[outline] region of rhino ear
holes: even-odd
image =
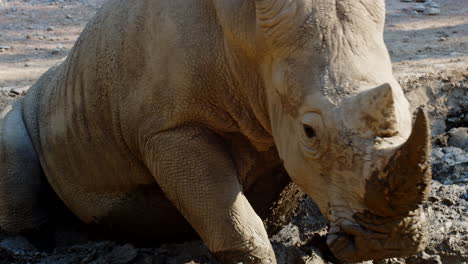
[[[299,23],[297,22],[299,18],[299,5],[297,0],[255,0],[257,28],[262,32],[266,42],[271,47],[278,47],[285,46],[292,36],[291,32],[298,28]]]
[[[347,127],[354,130],[362,133],[371,132],[371,136],[390,137],[398,133],[397,126],[397,116],[395,106],[395,101],[391,85],[385,82],[384,84],[372,89],[361,92],[347,99],[343,103],[343,108],[345,116],[344,121]]]

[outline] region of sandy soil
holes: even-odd
[[[393,263],[428,263],[460,264],[468,262],[468,149],[456,144],[458,130],[468,127],[468,0],[440,0],[431,2],[440,5],[440,15],[429,15],[425,12],[420,13],[413,10],[416,3],[387,0],[387,21],[385,33],[385,40],[394,63],[394,71],[413,106],[426,105],[431,114],[433,126],[434,156],[433,164],[435,181],[430,199],[425,206],[430,222],[429,231],[433,236],[431,244],[425,252],[413,258],[367,262],[376,264]],[[0,109],[26,92],[28,87],[47,69],[65,58],[82,29],[104,0],[61,0],[57,1],[43,0],[0,0]],[[37,237],[7,236],[0,234],[0,263],[215,263],[200,240],[178,245],[173,244],[150,249],[136,248],[130,244],[108,241],[91,242],[80,230],[79,224],[71,220],[65,225],[58,224],[52,234],[53,246],[39,245]],[[271,238],[280,263],[337,263],[327,250],[323,240],[327,230],[325,222],[311,200],[305,197],[292,186],[286,196],[298,205],[291,218],[271,224]]]
[[[12,46],[9,50],[0,52],[0,88],[31,85],[44,71],[66,57],[74,42],[88,20],[105,0],[62,0],[56,1],[44,0],[19,1],[15,0],[0,0],[0,46]],[[387,21],[385,39],[394,62],[396,75],[431,72],[454,67],[466,67],[468,60],[468,5],[466,0],[442,0],[434,2],[440,4],[441,14],[434,16],[427,15],[423,13],[415,13],[412,9],[416,3],[408,3],[397,0],[387,0]]]
[[[431,72],[435,72],[449,68],[466,68],[468,60],[468,5],[466,0],[450,0],[432,1],[440,5],[441,14],[433,16],[422,13],[418,13],[412,10],[417,3],[409,2],[401,2],[398,0],[387,0],[387,17],[385,33],[385,40],[393,61],[396,76],[401,76],[411,74],[418,74]]]

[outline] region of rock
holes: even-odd
[[[413,0],[399,0],[402,2],[413,2]]]
[[[35,247],[24,237],[20,236],[15,236],[17,237],[10,237],[3,239],[0,243],[0,248],[3,248],[11,252],[16,253],[14,252],[25,251],[35,252],[37,251]]]
[[[107,263],[114,264],[123,264],[130,263],[136,257],[138,252],[133,246],[129,244],[126,244],[122,246],[117,246],[111,251],[107,257]]]
[[[461,127],[452,129],[448,132],[449,136],[448,143],[449,146],[455,147],[466,150],[468,151],[468,127]]]
[[[448,141],[449,135],[448,135],[444,133],[444,134],[436,136],[434,140],[435,143],[439,146],[443,147],[447,147],[448,145]]]
[[[463,54],[459,52],[452,52],[448,55],[453,56],[460,56]]]
[[[439,41],[444,41],[448,39],[445,37],[439,37]]]
[[[414,257],[411,257],[406,260],[406,264],[442,264],[440,256],[436,255],[430,255],[425,252],[423,252]]]
[[[26,39],[32,39],[32,36],[28,34],[28,35],[25,36]]]
[[[440,5],[436,3],[432,2],[430,4],[429,2],[429,7],[436,8],[440,8]]]
[[[423,4],[417,4],[413,6],[413,10],[419,12],[424,12],[426,8]]]
[[[297,263],[308,264],[325,264],[324,258],[322,253],[318,248],[312,247],[310,249],[310,255],[306,256],[302,256],[299,262]]]
[[[7,51],[12,49],[12,47],[10,46],[3,45],[5,46],[0,46],[0,52],[2,52]]]
[[[440,8],[439,8],[432,7],[428,9],[427,12],[428,15],[439,15],[440,13]]]
[[[284,227],[281,231],[271,238],[274,241],[280,241],[287,246],[297,246],[301,244],[299,233],[299,228],[291,223],[290,223]]]
[[[455,117],[450,117],[446,119],[447,123],[456,124],[460,122],[461,120],[462,119],[458,116],[453,116]]]
[[[25,95],[27,91],[29,88],[29,86],[26,86],[22,87],[18,87],[11,89],[11,91],[9,92],[19,95]]]
[[[57,48],[55,48],[51,50],[51,54],[55,54],[53,55],[60,54],[62,52],[61,49]]]
[[[403,43],[408,43],[410,40],[410,38],[408,37],[403,37],[402,40]]]
[[[438,181],[444,184],[459,184],[468,183],[468,152],[456,147],[449,146],[449,147],[438,148],[434,148],[432,152],[432,156],[433,178]]]
[[[73,18],[72,15],[68,14],[65,16],[67,19],[72,19]]]
[[[17,7],[14,7],[10,8],[7,12],[7,14],[10,13],[18,12],[16,11],[18,10]]]
[[[299,263],[308,264],[325,264],[324,260],[320,257],[310,256],[312,257],[303,257]]]
[[[49,28],[48,26],[46,30],[49,31],[53,31],[56,29],[52,26],[49,26]]]

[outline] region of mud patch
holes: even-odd
[[[432,137],[434,146],[432,162],[434,177],[429,201],[423,205],[429,221],[428,230],[431,235],[430,244],[422,254],[405,259],[394,259],[365,262],[369,264],[428,263],[459,264],[468,261],[468,204],[467,163],[468,149],[448,145],[451,130],[466,125],[461,121],[468,112],[467,91],[468,71],[444,72],[399,80],[414,107],[425,104],[433,123]],[[200,240],[179,244],[169,244],[152,247],[137,247],[125,241],[104,241],[97,239],[88,233],[86,227],[72,216],[68,216],[44,233],[24,236],[0,236],[0,263],[163,263],[217,263]],[[291,184],[286,188],[274,209],[271,217],[265,221],[279,263],[339,263],[327,248],[325,240],[327,229],[326,221],[311,199],[302,193],[298,188]]]

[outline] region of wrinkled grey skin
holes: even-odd
[[[0,228],[11,233],[37,227],[47,219],[40,192],[48,184],[72,212],[85,222],[114,227],[116,231],[145,235],[155,239],[186,234],[186,220],[216,256],[225,263],[276,263],[275,257],[258,212],[281,187],[268,175],[282,163],[294,182],[315,200],[331,225],[327,241],[332,251],[340,260],[353,261],[411,255],[422,250],[427,242],[423,233],[424,217],[419,208],[428,191],[430,178],[428,121],[424,111],[418,110],[413,126],[408,103],[392,74],[390,60],[383,41],[384,0],[146,0],[124,1],[112,0],[103,7],[87,26],[64,63],[44,74],[24,98],[3,113],[4,118],[0,126]],[[250,196],[265,177],[270,186]]]

